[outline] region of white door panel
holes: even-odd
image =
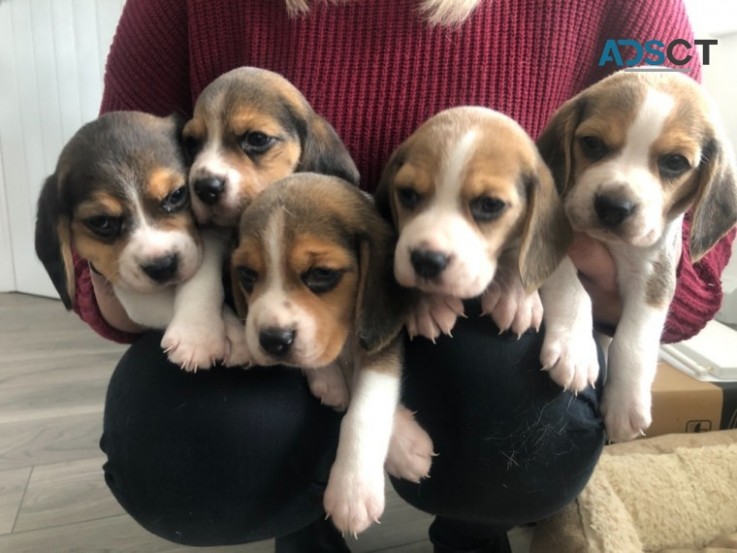
[[[101,99],[104,64],[124,0],[2,0],[0,4],[0,155],[2,162],[0,193],[4,185],[5,206],[0,199],[0,275],[0,290],[14,289],[29,293],[57,296],[34,251],[33,240],[37,197],[45,178],[53,172],[57,158],[64,144],[82,124],[96,117]],[[11,279],[7,274],[6,263],[12,264]],[[10,243],[10,252],[4,245]]]

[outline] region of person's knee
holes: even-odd
[[[540,367],[539,357],[543,334],[527,333],[520,338],[508,335],[497,336],[489,319],[477,317],[459,321],[453,338],[443,337],[435,344],[417,339],[407,346],[407,366],[403,399],[433,439],[438,456],[434,458],[429,480],[417,485],[399,481],[393,482],[401,496],[420,509],[457,519],[484,520],[493,526],[515,525],[548,516],[572,500],[588,480],[604,442],[604,430],[598,410],[597,392],[590,388],[575,396],[560,389]]]
[[[594,414],[589,418],[558,416],[547,418],[543,412],[541,418],[522,421],[509,433],[479,433],[471,438],[468,434],[437,448],[438,456],[434,458],[429,479],[418,484],[392,479],[398,494],[415,507],[434,514],[461,520],[474,520],[493,527],[506,528],[546,518],[566,505],[576,497],[589,479],[604,444],[604,432],[598,415]]]
[[[333,458],[341,418],[312,397],[300,372],[284,368],[243,370],[218,368],[189,375],[167,362],[158,345],[160,336],[151,334],[136,342],[121,360],[109,385],[101,446],[109,458],[104,469],[108,485],[123,507],[148,530],[169,540],[194,545],[213,545],[251,541],[272,537],[276,528],[296,529],[293,524],[305,524],[320,515],[319,500]]]

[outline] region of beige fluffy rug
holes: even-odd
[[[560,513],[536,527],[530,553],[737,553],[737,430],[710,433],[668,435],[606,447],[590,481],[577,500]]]

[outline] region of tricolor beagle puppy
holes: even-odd
[[[658,346],[676,281],[676,269],[681,256],[682,215],[693,207],[693,220],[689,241],[691,258],[697,262],[737,221],[737,194],[731,148],[718,127],[717,117],[697,83],[682,74],[619,72],[597,83],[564,104],[553,117],[539,140],[539,148],[552,170],[573,229],[584,232],[606,244],[616,264],[623,311],[608,351],[608,379],[604,391],[602,409],[610,439],[618,442],[641,435],[651,422],[651,385],[655,375]]]
[[[484,312],[490,314],[501,332],[510,329],[518,335],[545,322],[546,334],[541,355],[542,365],[561,386],[578,392],[595,380],[599,370],[592,333],[591,305],[576,277],[575,269],[565,254],[572,237],[550,173],[531,139],[515,121],[500,113],[482,107],[459,107],[446,110],[430,118],[393,153],[384,171],[377,192],[377,203],[384,216],[392,219],[400,233],[395,253],[395,276],[400,285],[421,290],[421,297],[407,324],[410,335],[420,334],[432,339],[441,333],[449,333],[463,309],[461,300],[480,296]]]
[[[348,409],[342,423],[337,453],[324,498],[324,508],[340,531],[358,534],[381,516],[384,506],[384,463],[392,474],[416,481],[428,475],[433,443],[405,408],[398,409],[401,363],[402,293],[392,277],[391,262],[394,232],[378,214],[370,197],[339,178],[309,173],[294,174],[268,187],[243,211],[237,247],[232,254],[231,265],[236,303],[246,322],[246,340],[255,364],[266,366],[279,364],[301,368],[307,376],[312,392],[326,404]],[[352,383],[350,401],[345,379]]]
[[[299,90],[277,73],[252,67],[240,67],[223,74],[207,86],[198,97],[192,118],[183,129],[184,144],[192,159],[189,181],[192,192],[192,206],[198,222],[236,228],[243,210],[252,199],[269,184],[294,172],[307,171],[338,176],[358,185],[359,175],[350,155],[332,126],[314,111]]]
[[[161,118],[138,112],[113,112],[83,126],[68,142],[60,155],[55,172],[46,180],[39,198],[35,240],[36,251],[67,309],[71,309],[76,294],[72,255],[73,249],[111,283],[116,295],[131,319],[144,326],[168,330],[164,340],[174,335],[182,338],[168,352],[171,360],[187,369],[210,366],[215,360],[242,362],[237,353],[231,359],[228,336],[236,343],[243,341],[238,332],[239,323],[234,313],[222,308],[222,292],[203,289],[202,283],[215,278],[219,279],[223,254],[222,241],[207,233],[200,235],[191,212],[186,163],[179,142],[181,124],[175,117]]]

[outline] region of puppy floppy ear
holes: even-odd
[[[71,223],[69,217],[63,213],[60,197],[61,193],[56,173],[47,178],[43,186],[37,205],[37,215],[35,229],[35,249],[63,303],[67,310],[72,309],[76,290],[74,270],[71,246]]]
[[[523,176],[527,199],[527,206],[519,257],[519,268],[524,288],[528,293],[539,288],[542,283],[550,276],[565,255],[572,241],[572,230],[565,214],[562,202],[556,190],[551,173],[542,160],[538,159],[536,172]]]
[[[323,118],[313,112],[308,119],[306,129],[302,137],[302,153],[296,171],[303,172],[312,172],[339,177],[357,186],[360,179],[359,173],[346,147],[332,126]]]
[[[394,178],[404,162],[404,158],[401,145],[391,156],[384,168],[379,182],[374,193],[375,203],[379,213],[385,220],[393,223],[395,227],[397,226],[396,209],[393,203],[391,194]]]
[[[370,355],[380,351],[393,341],[401,331],[404,320],[406,294],[395,281],[393,267],[395,236],[389,224],[373,212],[370,217],[363,217],[367,224],[357,236],[359,259],[359,291],[356,304],[355,321],[356,331],[360,346]]]
[[[240,276],[231,258],[230,265],[230,283],[234,306],[239,319],[244,322],[246,321],[248,310],[248,304],[240,284]]]
[[[573,183],[573,157],[574,135],[576,129],[581,120],[586,104],[585,98],[579,96],[567,101],[555,112],[543,131],[537,142],[538,149],[543,159],[550,169],[553,177],[555,186],[562,197]]]
[[[729,143],[722,139],[712,138],[705,147],[701,164],[689,240],[690,255],[694,262],[702,258],[737,222],[737,182],[735,178],[735,166]]]
[[[171,127],[173,134],[173,136],[177,144],[183,144],[182,132],[187,121],[181,114],[177,113],[172,113],[166,117],[165,120]]]

